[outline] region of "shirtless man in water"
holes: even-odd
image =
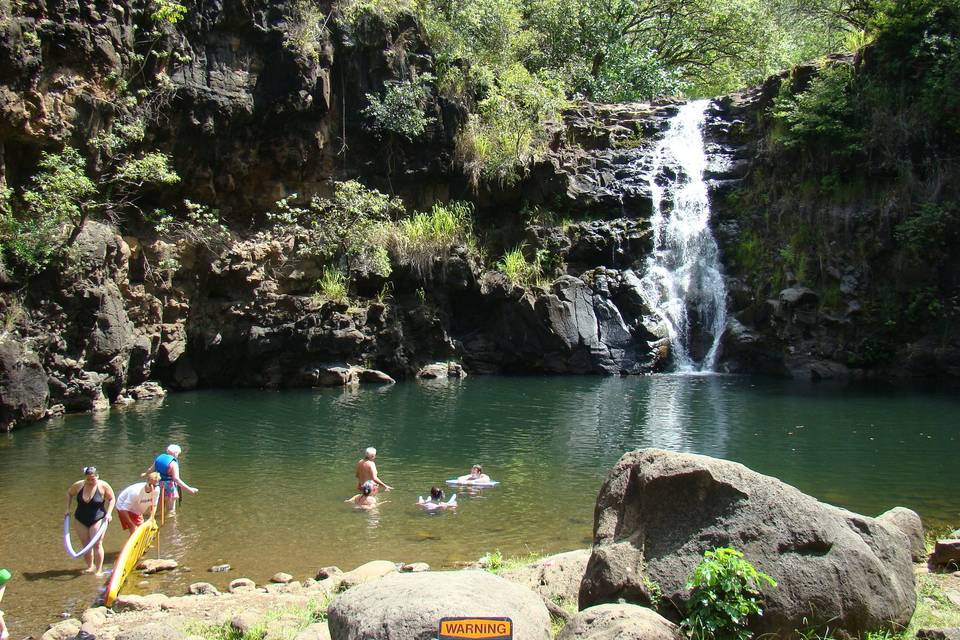
[[[369,446],[365,451],[365,457],[357,462],[355,473],[358,482],[357,487],[358,491],[362,491],[364,483],[369,481],[373,483],[373,491],[371,495],[375,495],[381,487],[388,492],[393,488],[379,479],[376,466],[374,461],[377,453],[375,448]]]

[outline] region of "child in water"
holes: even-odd
[[[426,501],[420,496],[417,504],[429,510],[436,509],[456,508],[457,504],[455,498],[455,493],[448,502],[444,502],[444,492],[439,486],[433,486],[430,491],[430,498]]]
[[[352,503],[354,507],[358,509],[369,510],[378,506],[378,499],[373,495],[374,485],[373,481],[365,481],[360,488],[360,493],[346,500],[347,503]],[[385,502],[379,504],[385,504]]]

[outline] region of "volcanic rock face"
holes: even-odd
[[[741,465],[703,456],[646,449],[625,454],[609,474],[598,497],[595,514],[594,547],[579,594],[580,608],[624,598],[631,602],[650,606],[650,581],[660,586],[665,597],[659,613],[676,621],[681,617],[688,594],[684,585],[706,550],[727,545],[743,552],[747,560],[777,581],[777,587],[764,587],[764,615],[750,623],[754,632],[792,635],[797,629],[823,627],[856,635],[869,630],[901,628],[910,621],[916,600],[909,542],[903,533],[874,519],[824,504],[777,480],[754,472]]]

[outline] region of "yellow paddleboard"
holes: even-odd
[[[153,543],[160,528],[155,519],[151,518],[137,527],[124,546],[114,565],[113,571],[106,585],[105,606],[111,607],[126,579],[135,569],[141,557]]]

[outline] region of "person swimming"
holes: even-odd
[[[473,465],[469,474],[457,478],[457,483],[468,484],[475,483],[482,484],[491,482],[491,478],[483,472],[482,466],[478,464]]]
[[[378,499],[374,496],[376,486],[373,481],[368,480],[362,483],[359,488],[360,493],[344,501],[353,504],[354,508],[358,509],[369,510],[374,508],[381,504],[386,504],[386,501],[378,503]]]
[[[422,496],[418,497],[417,505],[429,510],[455,508],[457,507],[456,498],[456,494],[454,494],[444,503],[444,492],[440,487],[432,486],[430,492],[430,499],[424,500]]]

